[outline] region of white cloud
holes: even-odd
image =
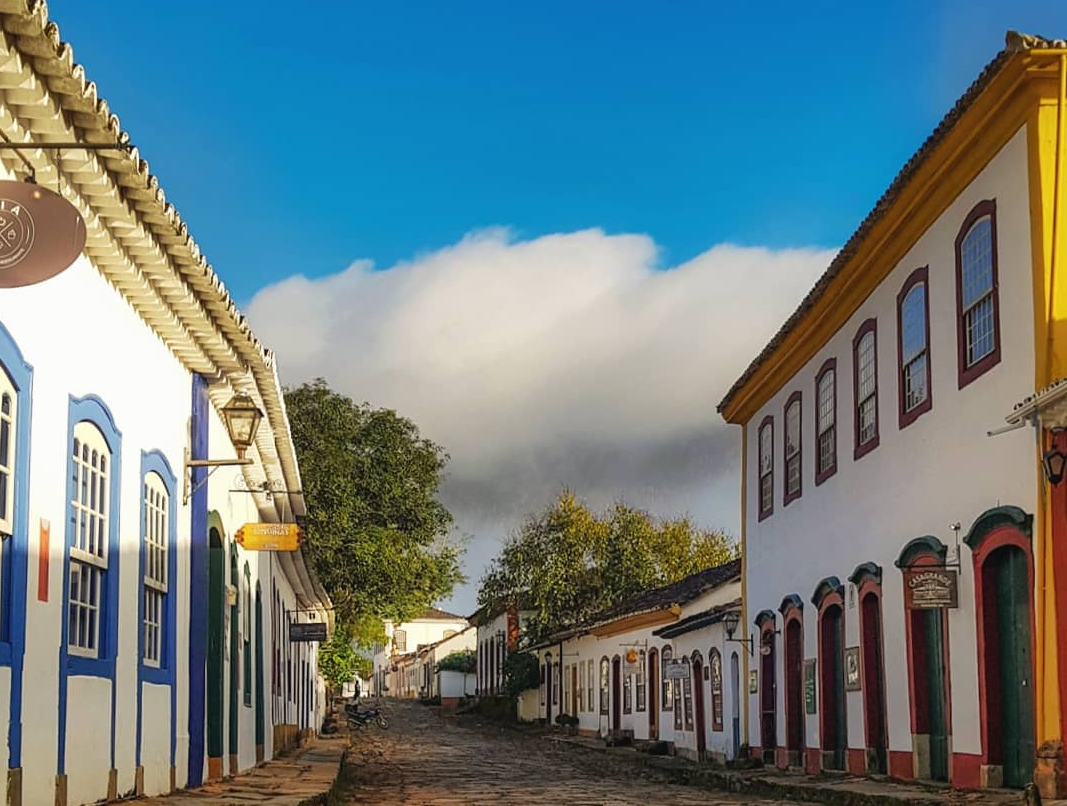
[[[249,317],[262,341],[277,348],[284,381],[293,384],[319,376],[356,399],[395,409],[416,421],[425,435],[444,445],[452,456],[444,495],[461,529],[475,535],[466,559],[472,586],[456,593],[456,607],[472,608],[473,586],[500,539],[528,512],[541,506],[565,483],[599,506],[619,497],[665,515],[689,511],[704,525],[737,531],[737,436],[714,411],[723,393],[794,308],[832,258],[832,252],[813,249],[772,250],[720,244],[681,266],[659,268],[655,243],[644,235],[608,235],[596,229],[519,241],[501,228],[472,233],[456,244],[380,271],[360,260],[341,273],[312,281],[299,275],[261,290],[249,304]]]

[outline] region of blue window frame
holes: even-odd
[[[158,451],[141,453],[141,475],[139,588],[139,661],[142,679],[159,684],[169,684],[173,678],[176,622],[173,587],[176,575],[176,503],[175,498],[176,478],[164,455]]]

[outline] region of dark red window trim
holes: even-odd
[[[757,455],[756,459],[757,477],[757,488],[758,520],[761,521],[773,514],[774,486],[774,470],[773,465],[774,439],[773,416],[767,415],[761,422],[757,430]],[[771,431],[771,468],[769,473],[771,481],[771,494],[769,498],[770,503],[767,508],[763,510],[762,482],[763,478],[762,469],[762,434],[765,427],[769,427]]]
[[[897,317],[898,377],[898,400],[899,428],[904,429],[923,414],[932,409],[932,346],[930,342],[930,288],[928,278],[928,265],[914,270],[906,280],[897,296],[896,319]],[[925,294],[926,370],[927,396],[925,401],[909,411],[905,411],[905,392],[902,335],[902,304],[909,291],[920,282],[925,285]]]
[[[880,445],[880,430],[878,374],[878,353],[877,322],[875,318],[869,318],[859,328],[852,342],[853,373],[854,459],[856,461]],[[872,333],[874,348],[874,371],[875,381],[874,404],[874,435],[864,443],[860,442],[861,425],[860,420],[859,378],[858,349],[862,340],[868,333]]]
[[[961,227],[955,241],[956,293],[957,314],[956,321],[958,352],[958,388],[961,389],[1001,362],[1001,356],[997,237],[996,206],[995,200],[982,200],[968,214]],[[966,363],[966,337],[962,297],[962,242],[978,220],[989,216],[991,225],[992,289],[993,317],[993,332],[994,348],[992,352],[968,367]]]
[[[837,400],[838,378],[836,370],[836,358],[828,358],[816,374],[815,381],[815,394],[813,406],[815,418],[815,440],[814,444],[815,480],[816,486],[820,485],[835,474],[838,466],[837,459],[838,440],[837,435],[838,413]],[[833,447],[832,464],[824,471],[820,472],[819,431],[819,388],[822,377],[829,371],[834,371],[833,386],[833,424],[831,428],[833,435]]]
[[[788,398],[783,409],[783,506],[787,505],[792,501],[801,498],[803,487],[802,416],[803,418],[802,395],[801,390],[796,390]],[[791,494],[788,489],[789,484],[788,461],[788,412],[793,403],[797,403],[800,407],[800,415],[798,419],[798,426],[800,430],[797,441],[798,455],[798,461],[800,465],[800,476],[798,488]]]

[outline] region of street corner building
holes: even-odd
[[[1067,487],[1061,483],[1067,440],[1067,263],[1067,194],[1067,43],[1009,33],[1006,44],[903,169],[806,298],[721,401],[719,413],[742,430],[742,530],[745,618],[758,648],[748,672],[747,740],[754,753],[781,767],[888,774],[896,778],[946,781],[960,787],[1021,787],[1035,779],[1043,795],[1063,796],[1062,751],[1067,703]]]
[[[272,354],[259,344],[125,133],[47,16],[44,2],[0,2],[0,223],[0,625],[0,721],[6,734],[0,756],[6,759],[8,803],[63,806],[175,790],[250,768],[319,724],[324,700],[312,643],[290,642],[289,622],[329,622],[330,604],[300,550],[258,551],[250,543],[258,524],[294,524],[260,531],[295,535],[304,511],[300,477]],[[8,203],[5,193],[30,187],[35,197],[58,192],[84,225],[84,247],[65,271],[29,284],[9,282],[22,249],[50,249],[55,227]],[[42,147],[15,151],[9,143],[35,143]]]
[[[403,698],[429,697],[433,683],[424,667],[423,650],[463,634],[456,642],[456,649],[468,648],[465,642],[470,640],[468,619],[433,607],[426,607],[417,617],[398,624],[386,618],[382,626],[387,640],[374,646],[373,656],[372,692],[376,697],[387,696]],[[438,655],[437,660],[444,656]]]
[[[742,742],[741,733],[743,644],[732,637],[741,611],[741,561],[734,561],[699,572],[659,588],[641,592],[605,610],[585,622],[531,646],[540,663],[539,716],[547,724],[570,724],[580,735],[624,741],[663,743],[665,750],[696,760],[735,760]]]

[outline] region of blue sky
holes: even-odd
[[[146,157],[202,247],[241,303],[267,283],[298,273],[320,277],[366,257],[381,268],[453,242],[474,228],[507,224],[524,238],[591,227],[650,234],[668,265],[685,261],[716,243],[832,246],[841,244],[932,126],[1002,44],[1007,27],[1067,36],[1067,4],[1047,0],[862,3],[562,2],[313,2],[241,2],[108,0],[108,14],[82,0],[53,0],[49,12]]]
[[[569,2],[314,2],[240,2],[108,0],[108,14],[86,0],[51,0],[50,12],[155,172],[265,344],[275,348],[286,384],[321,376],[346,395],[400,411],[451,453],[441,497],[468,542],[465,568],[470,580],[443,606],[463,613],[474,609],[476,582],[505,535],[567,485],[596,508],[620,499],[665,517],[688,513],[699,525],[739,534],[738,432],[713,413],[723,393],[797,304],[904,163],[1003,43],[1006,28],[1067,37],[1067,2],[1048,0],[857,3]]]

